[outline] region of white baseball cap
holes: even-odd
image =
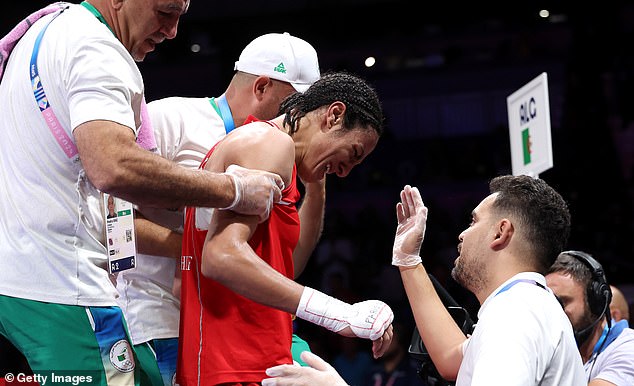
[[[305,92],[314,82],[320,78],[320,73],[317,54],[314,48],[308,42],[286,33],[270,33],[257,37],[246,46],[235,63],[234,70],[240,71],[260,76],[267,76],[274,79],[290,83],[298,92]]]

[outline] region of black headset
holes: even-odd
[[[588,303],[592,314],[599,316],[605,315],[608,325],[611,326],[611,317],[609,305],[612,298],[612,293],[610,287],[607,282],[605,274],[602,265],[594,258],[585,252],[573,250],[562,252],[562,253],[573,257],[582,263],[590,269],[592,277],[591,281],[587,287],[586,291]]]

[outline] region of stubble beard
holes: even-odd
[[[464,257],[461,257],[451,271],[452,278],[460,285],[474,294],[479,293],[485,286],[485,282],[484,267],[478,263],[479,259],[477,258],[465,261]]]

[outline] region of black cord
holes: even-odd
[[[605,338],[599,347],[596,354],[594,356],[590,370],[588,373],[588,383],[590,383],[591,377],[592,372],[596,362],[598,356],[602,351],[606,342],[607,342],[608,338],[610,332],[612,327],[610,322],[608,322],[608,329]]]

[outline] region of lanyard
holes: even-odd
[[[53,17],[43,28],[38,35],[35,42],[30,62],[30,78],[36,102],[48,127],[57,142],[69,159],[78,157],[78,151],[75,144],[63,128],[53,111],[44,90],[39,73],[37,62],[41,41],[44,34],[51,22],[67,8],[65,8]],[[80,4],[90,11],[99,20],[108,27],[111,32],[114,33],[103,17],[95,7],[85,1]]]
[[[596,343],[593,349],[593,356],[598,354],[602,347],[604,342],[606,339],[609,332],[609,330],[607,324],[606,324],[603,329],[602,335]]]
[[[597,355],[601,352],[603,348],[609,346],[620,334],[624,329],[628,327],[628,323],[622,319],[621,321],[614,323],[614,320],[612,327],[608,328],[607,323],[604,327],[602,334],[600,338],[595,345],[593,351],[593,356]]]
[[[220,115],[223,120],[225,128],[226,134],[228,134],[235,129],[235,126],[230,108],[226,99],[225,93],[221,95],[221,96],[214,100],[219,108]]]
[[[499,294],[508,290],[515,285],[521,282],[523,282],[533,284],[541,288],[545,289],[545,287],[541,284],[534,280],[524,279],[518,279],[511,282],[506,285],[499,291],[495,294],[495,296],[499,295]]]
[[[52,21],[65,10],[61,10],[58,14],[54,15],[50,21],[45,25],[38,35],[35,42],[30,62],[30,77],[34,95],[36,102],[49,129],[60,146],[68,158],[74,158],[78,156],[78,151],[75,144],[63,128],[59,122],[51,107],[42,85],[37,64],[37,59],[42,38],[45,32]]]

